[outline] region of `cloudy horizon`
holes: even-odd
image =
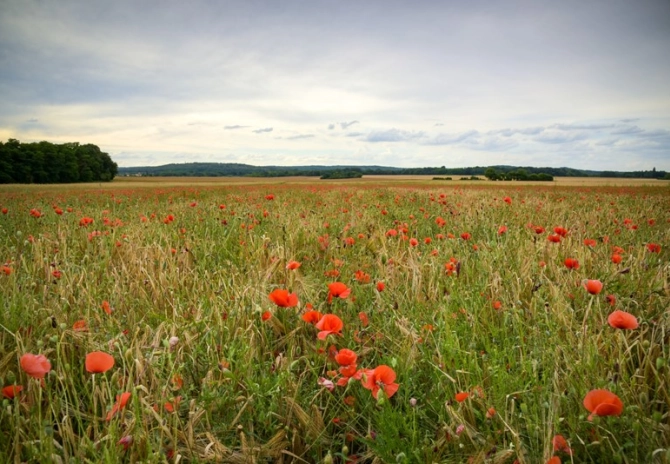
[[[627,171],[656,169],[670,171],[670,2],[645,0],[639,2],[459,1],[392,1],[346,2],[252,0],[248,1],[132,2],[6,0],[0,10],[0,140],[94,143],[110,155],[121,167],[159,165],[177,162],[230,162],[260,165],[377,165],[401,167],[509,165]]]

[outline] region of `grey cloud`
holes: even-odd
[[[226,125],[225,127],[224,125],[224,130],[233,130],[247,128],[250,126],[240,125]]]
[[[665,137],[670,135],[670,131],[669,131],[665,129],[655,129],[657,130],[645,131],[635,134],[639,137],[650,138],[662,137]]]
[[[613,124],[565,124],[558,123],[548,127],[564,131],[579,130],[599,130],[612,128],[617,127]]]
[[[333,130],[335,128],[335,124],[332,124],[332,123],[328,125],[328,129],[331,130]]]
[[[342,129],[346,129],[352,125],[359,123],[359,121],[357,120],[352,120],[354,121],[344,122],[340,122],[339,124],[341,128]]]
[[[472,130],[458,134],[439,134],[433,138],[429,139],[424,142],[425,145],[451,145],[459,143],[474,137],[480,136],[478,130]]]
[[[37,123],[40,121],[36,118],[32,118],[25,121],[28,123],[33,123],[31,124]]]
[[[272,126],[267,128],[262,128],[254,130],[252,131],[255,133],[259,133],[257,134],[263,133],[272,132],[273,130]]]
[[[365,139],[367,142],[398,142],[414,140],[423,137],[424,132],[406,131],[393,128],[385,131],[374,131],[369,133]]]
[[[287,140],[295,140],[311,138],[315,137],[314,134],[301,134],[303,135],[298,135],[287,137],[284,138]]]
[[[534,141],[542,143],[551,144],[558,144],[569,143],[573,142],[587,139],[588,135],[584,133],[567,133],[551,131],[546,131],[541,134],[533,138]]]
[[[640,118],[627,118],[623,119],[620,119],[620,122],[627,123],[631,123],[636,122],[640,120]]]
[[[497,134],[501,135],[505,137],[510,137],[517,134],[526,135],[536,135],[541,133],[546,129],[543,127],[528,127],[530,128],[517,129],[513,129],[509,128],[498,130],[488,132],[491,134]]]
[[[350,132],[346,134],[345,133],[345,137],[359,137],[365,135],[365,133],[361,132]]]
[[[644,131],[643,130],[643,129],[635,125],[629,125],[625,126],[620,126],[619,128],[612,131],[609,133],[616,135],[624,135],[637,134]]]
[[[612,146],[616,144],[619,140],[618,138],[612,138],[608,139],[597,141],[595,145],[600,146]]]
[[[519,145],[519,142],[514,139],[488,136],[480,139],[475,137],[469,138],[465,140],[465,143],[469,148],[480,151],[506,151]]]

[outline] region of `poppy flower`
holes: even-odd
[[[661,251],[661,245],[653,243],[648,243],[646,246],[647,250],[653,253],[660,253]]]
[[[622,260],[622,256],[620,254],[616,254],[616,253],[612,255],[611,259],[612,263],[616,264],[620,264]]]
[[[76,321],[73,325],[73,330],[76,331],[84,331],[88,330],[86,320],[82,320],[84,319]]]
[[[616,296],[612,294],[610,294],[605,297],[605,298],[607,302],[610,306],[615,306],[616,304]]]
[[[598,280],[587,280],[584,286],[585,286],[587,292],[593,295],[599,294],[602,290],[603,286],[602,282]]]
[[[355,279],[360,283],[365,284],[369,283],[371,279],[370,275],[361,270],[357,270],[355,273]]]
[[[419,243],[417,239],[415,238],[411,238],[409,241],[410,246],[414,247],[418,246]]]
[[[315,324],[322,318],[322,314],[319,312],[314,310],[310,310],[305,313],[301,316],[302,320],[308,323]]]
[[[344,283],[338,282],[334,282],[329,284],[328,283],[329,292],[328,299],[328,303],[332,302],[333,297],[337,297],[343,299],[347,298],[351,294],[351,289],[347,287]]]
[[[561,460],[558,456],[552,456],[551,458],[547,460],[546,464],[561,464],[562,461]]]
[[[261,318],[264,322],[268,320],[272,317],[272,313],[270,311],[266,311],[262,313]]]
[[[269,294],[269,299],[279,307],[294,307],[298,305],[298,296],[294,293],[289,294],[287,290],[280,289],[276,289]]]
[[[356,363],[357,359],[357,354],[353,351],[349,349],[344,348],[344,349],[339,350],[335,358],[336,362],[341,366],[348,366]]]
[[[619,416],[623,410],[623,404],[617,395],[607,390],[601,389],[595,389],[588,392],[583,401],[583,404],[587,410],[592,413],[587,417],[590,422],[593,418],[593,416],[608,416],[612,415]]]
[[[125,392],[120,395],[116,395],[116,402],[108,413],[106,417],[107,421],[111,420],[115,414],[125,408],[128,402],[132,395],[130,392]]]
[[[122,445],[124,449],[124,450],[128,450],[128,448],[132,445],[133,441],[133,437],[131,435],[127,435],[123,437],[117,442],[118,445]]]
[[[573,258],[566,258],[564,262],[564,265],[569,269],[574,269],[574,270],[578,269],[580,265],[578,260]]]
[[[568,232],[568,230],[562,227],[556,227],[552,230],[554,230],[554,233],[564,238],[567,236]]]
[[[461,238],[464,240],[469,240],[471,238],[471,234],[467,232],[465,232],[461,234]]]
[[[507,196],[503,198],[503,201],[506,203],[511,205],[512,203],[512,201],[511,197]]]
[[[362,312],[359,312],[359,320],[360,320],[363,327],[367,327],[369,324],[369,319],[366,313]]]
[[[494,417],[496,413],[496,412],[495,408],[491,407],[487,410],[485,417],[488,419],[490,419]]]
[[[572,451],[567,442],[563,436],[558,434],[553,437],[552,442],[554,452],[555,451],[564,452],[569,455],[572,455]]]
[[[27,353],[20,357],[20,366],[25,371],[28,376],[38,379],[43,379],[47,373],[51,370],[51,365],[48,359],[43,355],[36,355],[29,353]]]
[[[289,261],[286,266],[286,269],[289,270],[293,270],[298,269],[301,265],[302,264],[296,261]]]
[[[380,292],[384,291],[385,287],[385,283],[380,281],[381,282],[377,282],[376,287],[377,291]]]
[[[19,393],[23,390],[23,386],[19,385],[8,385],[10,386],[3,387],[2,390],[2,395],[3,397],[8,399],[12,399]]]
[[[340,318],[332,314],[326,314],[316,323],[316,328],[320,330],[317,336],[317,338],[321,340],[325,340],[328,335],[332,334],[337,335],[341,335],[341,331],[343,327],[343,323]]]
[[[583,242],[585,246],[592,247],[596,246],[596,242],[597,243],[595,239],[587,239],[589,238],[583,240]]]
[[[9,266],[5,265],[4,265],[0,267],[0,273],[3,274],[7,276],[11,275],[12,271],[12,270]]]
[[[631,314],[624,311],[618,310],[614,310],[608,317],[608,322],[611,327],[621,329],[636,329],[639,325],[636,317]]]
[[[362,383],[363,387],[371,391],[374,398],[377,399],[379,390],[383,389],[388,399],[396,393],[399,388],[399,384],[395,383],[396,375],[392,368],[386,365],[381,365],[372,370],[368,370],[364,373],[366,377],[364,383]]]
[[[327,389],[332,392],[335,388],[335,384],[330,380],[323,377],[319,377],[317,381],[318,385],[319,385]]]
[[[533,229],[537,235],[541,234],[545,232],[545,228],[541,226],[533,226]]]
[[[101,305],[101,307],[106,314],[110,315],[113,311],[113,310],[109,302],[107,301],[103,301]]]
[[[500,236],[506,233],[508,229],[507,226],[503,225],[499,227],[497,234]]]
[[[552,242],[553,243],[559,243],[561,240],[561,236],[557,234],[552,234],[547,237],[548,241]]]
[[[85,363],[85,367],[88,373],[103,373],[107,371],[113,367],[115,362],[114,357],[104,352],[96,351],[97,352],[92,352],[86,355]]]
[[[460,403],[461,403],[467,399],[470,395],[468,392],[460,392],[455,395],[455,400]]]

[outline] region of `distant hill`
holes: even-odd
[[[383,166],[357,166],[339,165],[329,166],[317,165],[295,166],[259,166],[237,163],[185,163],[179,164],[173,163],[160,166],[126,167],[118,167],[118,176],[169,176],[192,177],[267,177],[310,176],[328,178],[357,177],[361,175],[437,175],[441,176],[450,175],[486,175],[487,170],[493,169],[497,174],[517,173],[522,172],[528,175],[537,175],[544,174],[554,177],[613,177],[636,178],[663,178],[668,174],[664,171],[632,171],[628,172],[616,171],[601,171],[583,170],[564,167],[559,168],[547,167],[523,167],[502,165],[492,166],[458,168],[432,167],[403,168]]]

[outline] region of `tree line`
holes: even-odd
[[[65,183],[111,181],[116,175],[118,171],[118,166],[107,153],[101,151],[98,146],[91,144],[80,145],[78,142],[60,144],[56,144],[44,141],[31,143],[22,143],[15,139],[10,139],[6,142],[0,142],[0,183]]]

